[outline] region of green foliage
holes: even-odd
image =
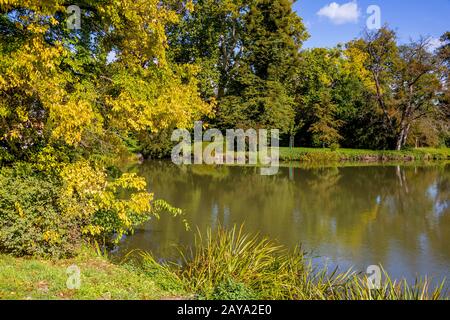
[[[295,73],[296,67],[299,61],[299,52],[302,42],[308,37],[304,26],[301,20],[292,9],[292,2],[287,0],[269,1],[265,0],[249,1],[249,12],[243,18],[243,32],[241,39],[243,49],[238,59],[238,63],[231,72],[232,76],[224,98],[219,101],[219,111],[217,115],[219,126],[224,128],[229,127],[257,127],[276,128],[287,134],[295,124],[295,102],[292,94],[291,81]]]
[[[445,45],[434,53],[428,53],[426,38],[402,46],[398,45],[396,34],[386,26],[375,32],[369,32],[361,38],[331,49],[317,48],[310,50],[300,51],[303,42],[308,36],[302,20],[292,9],[292,0],[219,0],[196,0],[185,2],[165,0],[166,5],[182,17],[179,23],[168,22],[167,35],[169,44],[168,55],[170,61],[180,64],[201,67],[196,75],[198,88],[204,100],[217,102],[213,114],[206,115],[209,122],[220,129],[273,127],[282,130],[282,139],[288,136],[293,137],[302,145],[323,147],[338,143],[345,147],[382,150],[391,149],[400,149],[405,146],[442,146],[448,139],[449,90],[448,33],[441,38]],[[153,139],[144,142],[149,154],[161,155],[166,153],[157,132],[152,132]]]
[[[175,271],[186,286],[186,290],[206,299],[230,299],[238,297],[242,298],[283,299],[296,299],[302,279],[297,276],[304,273],[305,267],[302,253],[298,251],[290,255],[285,250],[266,239],[262,239],[257,236],[245,235],[242,229],[233,228],[230,232],[220,229],[215,233],[209,230],[205,238],[199,236],[191,254],[184,255],[184,267]]]
[[[84,158],[96,159],[100,157],[105,165],[114,165],[118,155],[126,151],[125,138],[147,132],[154,132],[178,126],[189,127],[195,118],[209,112],[210,105],[202,101],[197,90],[197,66],[173,63],[166,59],[167,42],[166,25],[179,21],[176,13],[160,5],[160,1],[127,1],[118,4],[113,1],[89,2],[82,6],[83,29],[76,32],[67,29],[65,7],[58,1],[30,1],[25,4],[15,1],[1,2],[2,16],[1,20],[2,40],[0,46],[0,140],[2,161],[12,162],[18,160],[28,161],[45,147],[60,147]],[[17,34],[16,41],[5,41]],[[106,59],[113,52],[116,59]]]
[[[293,125],[294,113],[293,111],[294,103],[293,99],[287,94],[281,83],[274,81],[264,81],[254,76],[250,76],[247,83],[242,85],[242,90],[240,94],[235,96],[226,96],[221,100],[220,109],[217,115],[219,126],[223,128],[277,128],[286,134]]]
[[[153,195],[146,191],[146,182],[132,174],[124,174],[113,180],[107,180],[105,172],[94,169],[86,163],[78,162],[73,164],[61,166],[61,169],[41,171],[37,166],[24,163],[18,164],[12,168],[5,167],[0,170],[0,250],[18,255],[52,256],[57,257],[75,254],[84,239],[103,239],[106,243],[120,240],[122,235],[132,231],[133,227],[142,223],[153,217],[158,217],[160,212],[168,212],[175,216],[181,214],[180,210],[173,207],[161,200],[153,201]]]
[[[131,152],[141,149],[137,139],[147,132],[161,132],[170,128],[191,126],[194,119],[209,112],[210,105],[202,101],[197,90],[197,66],[171,62],[166,57],[167,45],[166,26],[179,21],[176,12],[160,5],[160,0],[88,1],[81,3],[83,27],[78,31],[69,30],[66,23],[67,15],[64,1],[22,1],[0,1],[0,152],[2,196],[0,209],[2,213],[0,247],[6,251],[22,255],[64,255],[72,253],[82,239],[103,238],[116,241],[139,224],[158,215],[157,208],[152,206],[153,194],[147,191],[146,181],[132,174],[122,174],[119,168],[123,160],[131,158]],[[176,215],[178,210],[158,201],[159,207]],[[113,52],[116,59],[108,59]]]
[[[19,255],[62,256],[72,253],[79,248],[81,240],[81,219],[67,215],[62,215],[61,194],[62,186],[55,178],[34,172],[28,167],[19,167],[14,169],[2,168],[0,172],[0,251]]]
[[[169,7],[178,12],[182,17],[179,23],[169,25],[168,31],[169,49],[169,58],[178,63],[194,63],[199,66],[201,70],[198,76],[200,93],[204,99],[219,98],[224,95],[231,76],[230,72],[238,59],[243,27],[242,13],[248,8],[248,0],[194,0],[183,3],[176,0],[165,0]]]
[[[346,131],[353,125],[353,121],[361,115],[364,102],[364,87],[360,80],[356,78],[356,72],[351,68],[359,68],[355,65],[360,57],[351,57],[356,61],[349,61],[341,48],[325,49],[317,48],[302,52],[302,62],[299,66],[296,93],[299,106],[296,110],[298,116],[305,124],[300,132],[302,139],[302,144],[319,147],[328,147],[332,144],[341,142],[355,145],[360,135],[355,135],[352,129]]]
[[[400,47],[396,42],[396,34],[386,27],[375,33],[368,33],[364,38],[350,42],[343,48],[323,49],[319,48],[298,52],[306,36],[300,20],[291,19],[287,4],[282,1],[276,1],[269,4],[263,1],[248,1],[248,10],[242,10],[241,19],[237,19],[234,11],[227,30],[234,35],[234,42],[230,39],[211,44],[218,52],[217,60],[221,55],[221,44],[232,44],[233,54],[227,61],[228,70],[217,70],[226,79],[213,91],[217,92],[218,106],[212,122],[220,128],[249,127],[276,127],[286,134],[298,136],[302,145],[325,147],[337,142],[346,147],[369,149],[400,149],[405,146],[443,146],[448,138],[448,83],[438,79],[448,79],[448,66],[445,45],[435,54],[427,52],[427,41],[422,39]],[[190,18],[197,23],[195,28],[200,28],[206,20],[198,15]],[[284,23],[290,23],[295,36],[284,28]],[[217,28],[217,37],[224,33],[223,29]],[[278,28],[271,28],[273,20]],[[195,42],[187,42],[198,48]],[[247,6],[245,1],[238,6]]]
[[[192,1],[193,6],[182,5],[177,1],[167,0],[171,7],[179,11],[183,17],[180,23],[169,28],[168,36],[170,45],[169,54],[173,61],[184,63],[195,63],[202,68],[198,76],[200,90],[204,99],[217,99],[216,114],[209,120],[221,129],[257,127],[273,127],[287,133],[294,126],[294,99],[292,93],[291,80],[295,73],[295,67],[299,60],[299,51],[302,43],[307,37],[304,25],[292,8],[292,2],[288,0],[269,1],[265,0],[241,0],[237,1],[223,0],[200,0]]]
[[[234,282],[232,279],[228,279],[223,283],[216,287],[211,297],[212,300],[258,300],[258,294],[251,289],[247,288],[245,284],[239,283]]]
[[[143,253],[143,268],[150,266],[176,283],[182,283],[187,291],[195,294],[200,299],[218,299],[233,300],[237,299],[326,300],[433,300],[446,299],[445,282],[431,290],[428,278],[418,279],[412,286],[405,281],[393,281],[385,271],[383,275],[384,280],[380,289],[373,290],[368,287],[367,277],[351,271],[340,273],[313,267],[311,261],[303,251],[298,249],[291,252],[269,240],[256,235],[245,234],[242,228],[235,227],[229,230],[219,228],[216,232],[208,231],[204,239],[199,233],[195,246],[191,252],[183,255],[184,260],[183,265],[158,265],[150,255]]]
[[[446,103],[436,103],[442,91],[448,90],[448,86],[441,80],[449,70],[442,67],[442,58],[437,54],[428,52],[428,40],[422,38],[401,46],[397,44],[396,34],[391,30],[385,27],[375,32],[368,32],[364,38],[350,42],[347,46],[351,56],[361,56],[362,65],[369,73],[360,73],[361,80],[365,79],[370,100],[375,103],[369,108],[373,114],[370,118],[374,118],[378,115],[381,125],[377,133],[387,132],[392,138],[385,144],[385,148],[400,150],[406,145],[410,136],[414,133],[412,127],[424,120],[433,123],[432,128],[439,128],[438,122],[445,121],[442,117],[442,109],[447,108]],[[444,133],[449,128],[443,128]]]
[[[94,253],[93,249],[83,247],[79,255],[75,258],[51,261],[26,258],[17,258],[7,255],[0,255],[0,299],[120,299],[124,300],[149,299],[190,299],[194,298],[191,292],[186,291],[184,282],[178,276],[179,272],[177,268],[158,263],[149,254],[143,254],[144,259],[138,264],[128,260],[126,264],[116,265]],[[342,274],[333,273],[329,274],[307,267],[304,272],[292,276],[303,279],[307,278],[311,280],[307,286],[302,287],[301,299],[360,300],[413,300],[448,299],[448,293],[445,289],[445,283],[431,290],[428,278],[418,279],[412,286],[404,281],[392,281],[384,271],[381,289],[373,290],[368,290],[366,277],[349,272]],[[229,279],[224,281],[213,292],[210,299],[260,299],[265,296],[264,292],[256,292],[248,288],[246,284]],[[81,277],[81,286],[79,290],[68,290],[66,285],[67,277],[67,267],[75,264],[82,270]],[[206,298],[197,294],[196,298]],[[186,279],[186,281],[195,281],[195,279]],[[273,284],[277,286],[276,277]]]
[[[140,150],[143,154],[146,157],[154,159],[170,158],[172,148],[175,144],[171,140],[171,130],[162,130],[156,133],[143,132],[139,136],[140,146]]]
[[[338,130],[341,125],[342,127],[342,121],[336,119],[334,115],[337,109],[335,105],[324,95],[319,102],[315,103],[312,108],[313,110],[315,121],[309,129],[309,132],[312,133],[312,140],[314,146],[318,146],[327,147],[338,143],[342,138]]]
[[[340,147],[339,144],[335,143],[334,143],[330,145],[330,150],[333,152],[337,151],[339,148]]]
[[[324,148],[320,149],[310,148],[292,148],[282,147],[280,150],[280,160],[285,161],[298,161],[310,163],[338,162],[347,161],[379,162],[382,161],[399,161],[403,162],[408,161],[446,160],[450,160],[450,149],[448,148],[435,149],[431,148],[422,148],[399,151],[381,151],[354,149],[349,149],[337,148],[335,150]]]
[[[336,146],[383,149],[400,149],[413,146],[442,146],[449,141],[449,34],[443,36],[443,46],[433,53],[429,52],[425,39],[399,46],[394,32],[386,27],[337,48],[299,51],[308,35],[302,20],[293,10],[293,2],[289,0],[201,0],[185,1],[165,0],[81,1],[83,29],[75,31],[67,28],[66,2],[57,0],[36,1],[0,0],[0,113],[1,215],[1,245],[4,250],[20,254],[55,255],[69,254],[84,239],[116,236],[116,240],[162,210],[178,215],[178,210],[160,202],[155,202],[143,179],[131,174],[123,174],[119,168],[122,162],[131,158],[131,152],[142,152],[148,157],[166,157],[171,149],[170,134],[174,128],[190,128],[195,120],[206,119],[220,128],[278,128],[286,135],[299,135],[302,145],[329,147],[335,152],[305,152],[292,149],[285,159],[359,159],[366,160],[447,158],[446,154],[422,149],[395,153],[362,153],[339,150]]]
[[[176,273],[173,273],[167,265],[157,262],[150,254],[143,252],[130,252],[125,259],[126,263],[135,267],[135,269],[144,274],[155,281],[163,290],[171,292],[184,292],[183,284],[181,280]]]

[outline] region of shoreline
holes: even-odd
[[[396,163],[400,164],[409,164],[417,162],[450,161],[450,148],[423,148],[399,151],[383,150],[345,149],[332,150],[327,148],[298,148],[280,147],[279,158],[280,167],[287,164],[292,165],[332,165],[365,164],[371,165]],[[161,158],[143,157],[141,153],[136,156],[141,160],[136,162],[141,163],[146,161],[171,160],[170,156]],[[223,165],[240,165],[236,163],[232,164],[226,164],[226,155],[223,154]],[[247,151],[245,155],[246,165],[251,165],[247,163],[249,158]],[[238,156],[235,152],[234,160],[238,160]],[[193,156],[191,165],[195,165]],[[259,162],[256,166],[260,166]]]
[[[308,258],[300,251],[284,251],[282,247],[276,247],[268,240],[263,240],[263,246],[256,243],[254,238],[244,239],[234,238],[234,233],[226,232],[221,237],[228,237],[231,242],[215,241],[209,245],[203,244],[193,261],[184,269],[179,269],[158,263],[151,255],[144,252],[137,252],[138,256],[121,263],[114,262],[91,247],[84,246],[76,257],[56,260],[34,257],[16,257],[6,254],[0,254],[0,300],[189,300],[266,300],[275,293],[279,295],[276,299],[291,300],[301,299],[306,300],[342,300],[377,299],[382,297],[389,300],[448,300],[448,286],[444,280],[440,285],[430,287],[429,277],[418,277],[414,283],[392,279],[382,268],[383,280],[381,289],[374,291],[366,287],[367,277],[356,272],[341,272],[329,278],[324,270],[315,271],[313,266],[309,265]],[[227,256],[225,265],[215,258],[230,246],[237,245],[244,240],[250,249],[240,253],[239,261],[243,261],[242,266],[230,273],[228,269],[237,266],[231,256]],[[75,266],[79,268],[81,277],[79,289],[68,289],[68,282],[73,275],[67,271]],[[264,261],[272,260],[285,263],[285,267],[275,272]],[[256,267],[265,281],[261,282],[253,276],[253,270]],[[252,265],[256,255],[264,257],[257,266]],[[277,290],[272,291],[272,281]],[[210,271],[205,273],[204,264]]]
[[[292,162],[293,161],[316,162],[353,162],[370,163],[396,161],[406,162],[421,161],[450,160],[450,148],[435,149],[431,148],[424,148],[398,151],[376,150],[352,149],[339,149],[335,150],[327,149],[303,148],[280,148],[280,161]]]

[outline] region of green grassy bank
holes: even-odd
[[[386,162],[391,162],[395,161],[400,162],[424,161],[445,160],[450,160],[450,148],[420,148],[404,150],[400,151],[384,150],[345,149],[345,148],[332,149],[328,148],[298,148],[280,147],[279,156],[281,162],[292,162],[319,163],[342,162],[361,162],[365,163]],[[248,152],[246,152],[241,155],[248,159],[249,155]],[[203,150],[210,144],[203,142]],[[238,157],[239,153],[235,152],[234,155],[235,159]],[[224,150],[226,150],[226,146],[224,143]],[[225,154],[222,156],[225,158]]]
[[[115,264],[91,250],[84,249],[77,258],[53,261],[29,258],[17,258],[6,255],[0,255],[0,299],[7,299],[191,299],[252,300],[265,299],[298,300],[414,300],[449,299],[444,283],[438,287],[431,287],[428,278],[419,279],[413,284],[403,281],[394,281],[385,273],[380,287],[376,290],[368,288],[366,275],[352,272],[332,272],[315,268],[302,250],[289,251],[267,239],[243,233],[241,229],[234,228],[228,231],[220,230],[197,239],[196,245],[190,253],[185,255],[183,265],[162,265],[156,261],[147,253],[135,252],[120,264]],[[70,265],[77,265],[81,272],[81,284],[79,290],[69,290],[66,285],[68,277],[66,271]]]
[[[128,300],[176,299],[182,292],[175,290],[168,290],[137,268],[131,265],[119,265],[111,263],[108,259],[100,256],[92,249],[84,249],[76,258],[70,259],[54,260],[54,261],[35,258],[17,258],[4,254],[0,255],[0,299],[11,299],[15,300],[34,299],[50,300],[57,299],[94,300],[107,300],[111,299]],[[75,265],[81,270],[80,288],[76,290],[69,290],[66,283],[70,274],[67,274],[67,267]]]
[[[436,160],[450,160],[450,148],[442,148],[438,149],[430,148],[422,148],[399,151],[378,151],[370,150],[348,149],[340,149],[334,150],[323,148],[325,149],[307,148],[280,148],[280,161],[326,162],[337,162],[350,161],[369,162],[392,161],[413,161]]]

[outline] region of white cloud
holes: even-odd
[[[360,11],[358,5],[356,1],[345,3],[341,5],[335,2],[333,2],[320,9],[317,13],[319,16],[328,18],[332,22],[335,24],[356,23],[360,15]]]

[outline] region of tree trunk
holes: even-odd
[[[293,147],[294,149],[295,141],[295,135],[290,135],[289,147],[292,149]]]
[[[404,146],[405,145],[409,134],[410,124],[406,124],[408,125],[402,125],[401,128],[400,133],[397,139],[396,148],[397,151],[401,151],[401,150]]]
[[[401,151],[401,150],[403,146],[402,141],[403,143],[403,129],[402,129],[398,137],[397,136],[396,149],[397,151]]]

